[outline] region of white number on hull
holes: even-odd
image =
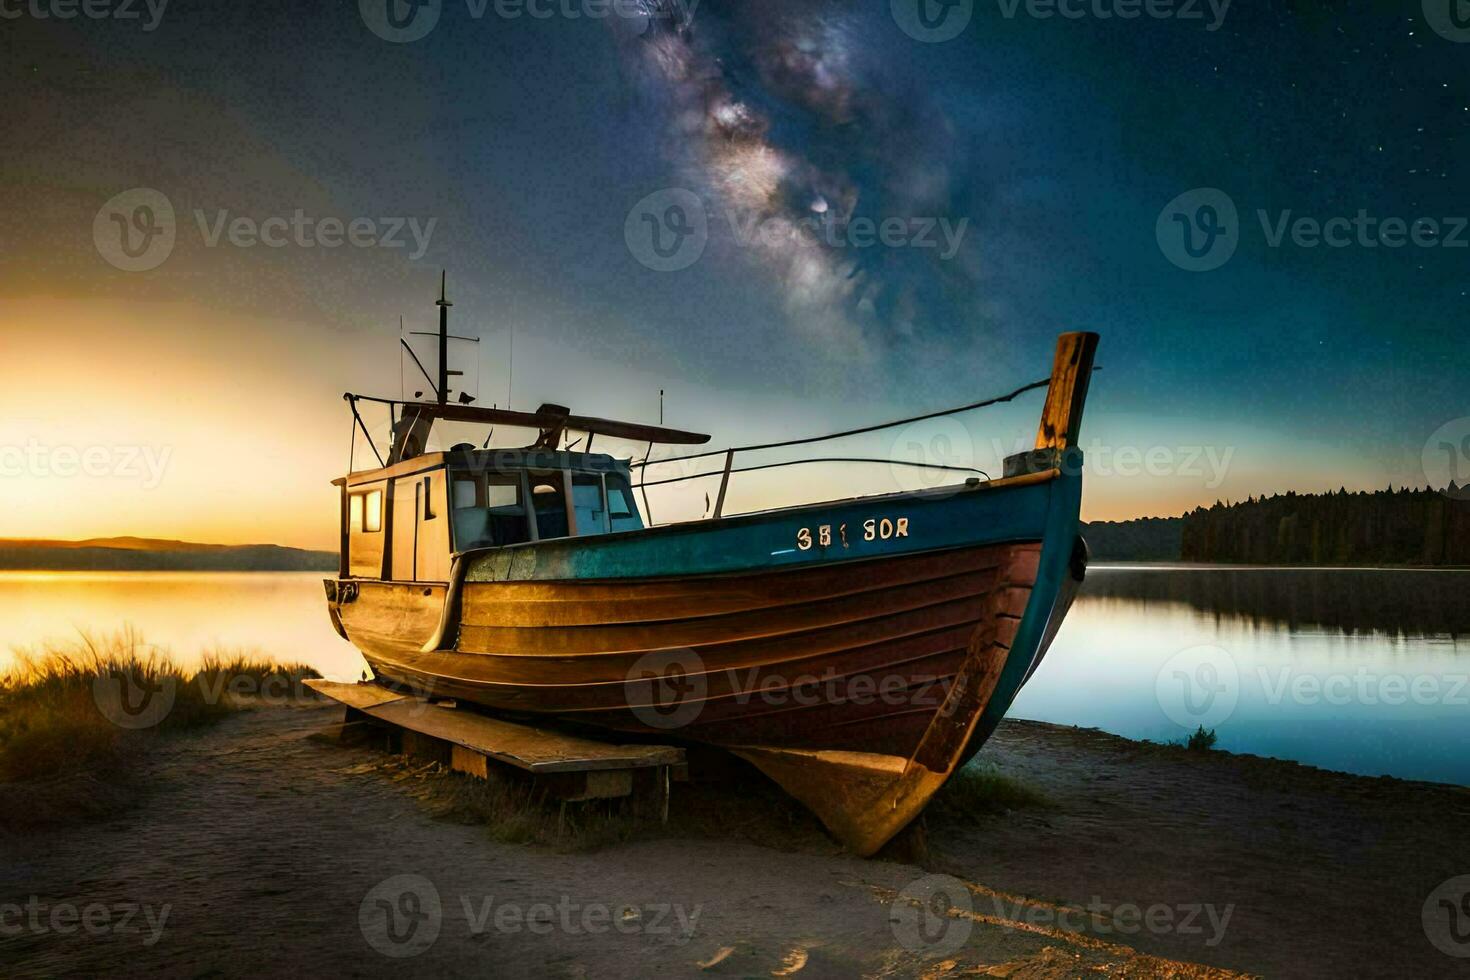
[[[909,517],[890,518],[889,517],[867,519],[862,524],[864,541],[885,540],[908,537],[909,533]],[[824,548],[831,546],[833,539],[833,525],[823,524],[815,528],[805,527],[799,529],[796,536],[797,548],[802,551],[810,550],[815,543]],[[843,548],[849,548],[846,523],[836,527]]]

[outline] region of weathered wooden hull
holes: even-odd
[[[1059,621],[1076,540],[1079,479],[1055,472],[956,491],[871,498],[573,542],[553,541],[460,558],[456,581],[448,584],[356,583],[356,598],[334,604],[334,613],[381,679],[508,713],[726,747],[753,761],[806,802],[857,850],[870,852],[900,828],[999,721]],[[851,794],[874,781],[907,785],[905,806],[872,804],[902,823],[864,832],[850,826]],[[828,546],[774,548],[824,524],[832,529]],[[907,535],[881,537],[882,521],[906,520]],[[934,778],[903,777],[912,761]],[[686,571],[673,575],[671,551]]]
[[[1086,562],[1079,534],[1081,479],[1077,436],[1097,337],[1068,333],[1059,342],[1034,452],[1011,458],[1004,479],[932,491],[847,500],[620,533],[557,538],[456,555],[448,583],[343,579],[326,583],[334,621],[387,683],[535,719],[721,746],[749,760],[808,806],[854,851],[870,855],[904,827],[993,731],[1055,636]]]

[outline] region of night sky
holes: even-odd
[[[1088,0],[1047,18],[1001,0],[914,11],[913,2],[707,1],[650,17],[563,15],[605,10],[596,0],[554,0],[545,19],[447,0],[414,15],[439,19],[420,40],[385,41],[385,3],[184,3],[132,19],[38,18],[58,0],[0,0],[0,77],[4,83],[0,199],[0,320],[4,349],[0,444],[148,444],[172,448],[169,477],[145,494],[126,481],[7,480],[0,536],[144,533],[321,545],[336,533],[329,480],[347,464],[342,390],[398,393],[398,315],[427,328],[441,268],[447,267],[456,328],[485,338],[465,383],[485,403],[506,403],[510,332],[514,331],[514,407],[556,400],[584,412],[656,421],[661,387],[669,423],[713,432],[715,446],[816,432],[975,400],[1045,376],[1056,333],[1091,328],[1104,336],[1082,444],[1098,459],[1164,449],[1152,474],[1105,466],[1088,485],[1085,518],[1165,514],[1246,494],[1426,483],[1422,452],[1437,429],[1470,436],[1470,359],[1464,313],[1469,289],[1470,42],[1435,1],[1433,27],[1418,3],[1234,3],[1218,17],[1203,1],[1186,17],[1113,17],[1129,0]],[[290,217],[298,209],[313,218],[434,221],[423,249],[403,230],[404,247],[210,245],[197,219]],[[108,199],[137,187],[163,194],[177,215],[176,240],[161,265],[139,272],[116,267],[93,232]],[[953,461],[990,467],[1035,425],[1038,399],[967,419]],[[1271,239],[1282,220],[1353,218],[1373,219],[1434,220],[1398,247],[1348,231],[1341,247]],[[703,207],[703,253],[671,272],[635,243],[673,200]],[[932,229],[937,243],[858,244],[861,219]],[[226,494],[214,483],[222,456],[276,470]],[[1225,234],[1201,260],[1180,251],[1186,224],[1198,236],[1223,213]],[[919,41],[925,24],[963,25],[950,41]],[[893,488],[855,472],[837,494]],[[1207,448],[1230,464],[1217,475],[1186,457]],[[900,456],[891,435],[855,449]],[[821,242],[792,239],[792,226],[819,229]]]

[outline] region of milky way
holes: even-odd
[[[794,327],[868,353],[931,324],[939,296],[964,281],[966,240],[956,232],[951,183],[957,153],[950,123],[921,94],[888,78],[877,50],[891,25],[865,13],[821,3],[759,0],[716,12],[711,4],[661,9],[631,32],[620,19],[626,60],[664,134],[665,152],[676,180],[706,201],[712,240],[722,235],[737,255],[777,283]],[[857,245],[865,222],[877,225],[887,219],[905,245]],[[951,245],[932,227],[942,219],[950,229]]]

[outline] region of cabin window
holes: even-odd
[[[574,474],[572,478],[573,488],[573,500],[576,522],[576,530],[579,535],[604,533],[608,532],[607,514],[605,505],[602,478],[597,474]]]
[[[535,510],[539,537],[543,539],[565,537],[570,533],[562,471],[551,473],[529,474],[533,506]]]
[[[373,490],[368,492],[349,495],[349,530],[373,533],[382,531],[382,490]]]
[[[615,532],[620,531],[641,529],[643,526],[632,496],[632,489],[624,475],[611,473],[606,476],[607,510],[611,530]]]
[[[526,509],[522,501],[520,477],[516,474],[491,473],[482,477],[460,478],[454,482],[456,548],[460,551],[521,543],[531,539]]]
[[[480,506],[479,481],[473,478],[453,480],[453,508],[458,510]]]

